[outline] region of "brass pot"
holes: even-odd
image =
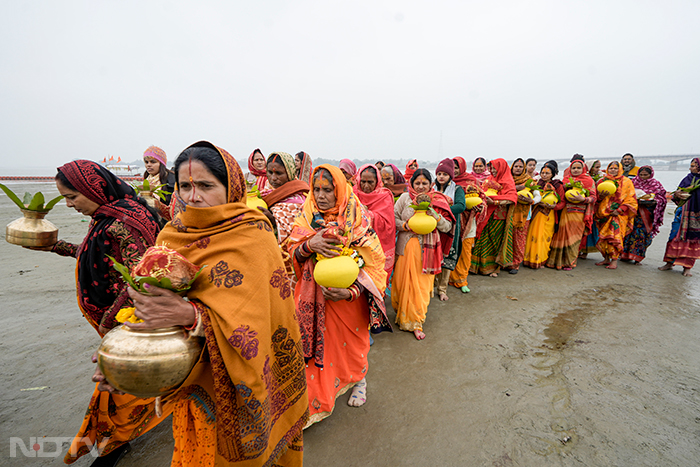
[[[44,247],[54,245],[58,239],[58,228],[52,223],[44,218],[48,212],[33,211],[22,209],[24,216],[8,224],[6,228],[6,241],[12,244],[33,247]]]
[[[126,393],[145,398],[163,396],[177,388],[186,378],[199,359],[202,348],[201,338],[189,336],[181,326],[145,330],[133,329],[123,325],[113,329],[105,335],[99,348],[97,361],[100,369],[109,383],[116,388]]]

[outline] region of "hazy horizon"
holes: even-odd
[[[700,105],[700,90],[695,80],[700,74],[700,1],[610,1],[568,2],[536,0],[531,2],[419,1],[273,1],[266,2],[186,1],[42,1],[1,3],[0,117],[5,144],[0,170],[54,167],[77,158],[98,160],[111,155],[134,161],[153,143],[165,149],[170,162],[188,145],[203,138],[223,147],[242,162],[258,146],[264,151],[307,152],[314,158],[353,159],[415,158],[437,162],[442,157],[461,157],[565,159],[578,152],[587,158],[698,153],[696,112]]]

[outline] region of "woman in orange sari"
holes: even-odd
[[[392,192],[383,186],[382,177],[376,166],[366,164],[360,168],[356,175],[353,191],[362,204],[368,208],[372,222],[372,227],[378,236],[386,258],[384,269],[387,274],[387,286],[393,271],[395,258],[395,235],[394,200]]]
[[[550,253],[546,263],[547,267],[568,271],[576,267],[582,240],[586,234],[591,232],[596,196],[595,183],[588,173],[586,165],[582,160],[577,159],[572,161],[566,172],[569,176],[564,179],[565,191],[574,188],[573,184],[578,183],[589,192],[573,196],[572,200],[566,199],[566,203],[561,213],[558,224],[558,229],[554,235],[550,248]]]
[[[292,465],[301,467],[303,458],[302,430],[308,418],[308,410],[301,340],[289,283],[285,274],[283,261],[269,221],[259,210],[248,208],[245,203],[246,189],[244,176],[235,159],[222,149],[203,141],[194,144],[181,153],[175,164],[178,186],[175,217],[158,236],[157,244],[169,247],[197,265],[208,265],[187,293],[188,301],[168,290],[150,287],[148,296],[129,289],[138,316],[145,322],[128,325],[136,330],[180,325],[192,330],[192,335],[204,337],[206,345],[199,361],[179,388],[163,399],[173,406],[173,435],[175,442],[172,466]],[[97,370],[95,377],[104,391],[115,391]]]
[[[553,191],[559,196],[559,202],[550,204],[541,202],[534,209],[529,227],[523,264],[528,267],[535,269],[544,268],[550,252],[550,248],[557,221],[558,214],[564,207],[566,203],[565,194],[562,181],[553,178],[558,174],[558,164],[552,160],[545,163],[540,172],[540,178],[538,182],[543,200],[548,192]]]
[[[598,192],[598,201],[595,215],[599,233],[597,247],[604,257],[603,261],[595,264],[599,266],[604,266],[608,269],[616,269],[618,260],[624,249],[624,238],[632,227],[638,206],[633,182],[628,178],[624,176],[621,163],[614,161],[608,165],[605,177],[599,181],[598,185],[606,180],[613,180],[617,185],[617,191],[612,195],[607,195],[602,192]]]
[[[302,213],[296,218],[290,237],[290,248],[298,281],[295,288],[294,296],[302,334],[310,410],[309,426],[331,415],[337,397],[353,388],[347,405],[362,406],[366,400],[368,361],[367,357],[370,343],[368,328],[375,334],[392,328],[386,316],[383,295],[386,286],[385,257],[379,239],[372,229],[369,212],[358,200],[339,168],[323,164],[314,170],[312,177],[313,187],[303,207]],[[331,258],[351,250],[357,254],[358,265],[363,264],[355,282],[347,289],[321,287],[315,282],[314,272],[319,256]]]
[[[508,272],[511,274],[517,274],[520,266],[523,261],[526,247],[527,235],[532,214],[533,206],[541,200],[540,190],[534,190],[532,198],[518,194],[518,201],[513,208],[513,265]],[[530,174],[526,169],[525,162],[522,158],[517,158],[511,165],[511,173],[513,177],[516,191],[520,192],[526,187],[525,183],[532,178]]]
[[[425,338],[423,327],[433,289],[435,275],[440,273],[443,257],[448,254],[452,245],[455,219],[450,209],[449,201],[443,194],[431,189],[432,179],[430,172],[426,169],[419,168],[414,173],[409,183],[409,192],[401,195],[394,206],[396,226],[399,233],[396,248],[397,258],[392,281],[392,291],[391,295],[392,305],[396,312],[396,320],[401,330],[413,332],[416,339],[421,340]],[[424,199],[430,202],[437,215],[437,227],[432,233],[421,235],[413,232],[408,225],[408,220],[416,213],[410,205],[416,205]]]

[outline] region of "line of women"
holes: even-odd
[[[634,182],[625,176],[621,163],[613,162],[596,182],[595,164],[574,158],[561,181],[556,161],[545,162],[535,180],[530,161],[476,160],[470,173],[463,158],[441,160],[434,175],[411,160],[405,177],[395,165],[357,167],[350,161],[313,168],[309,154],[270,153],[260,170],[260,149],[251,153],[247,177],[228,152],[204,140],[185,149],[174,162],[172,199],[165,203],[170,221],[161,230],[157,214],[130,186],[93,161],[74,161],[59,168],[55,181],[68,206],[91,218],[88,234],[80,246],[61,241],[46,250],[75,258],[79,308],[101,336],[117,325],[116,312],[131,305],[143,323],[129,325],[139,330],[180,325],[205,342],[205,350],[186,382],[164,400],[162,413],[155,410],[155,401],[119,393],[97,369],[92,377],[96,385],[87,413],[65,461],[72,463],[96,445],[104,447],[94,465],[115,465],[130,448],[129,442],[153,428],[171,413],[175,443],[172,465],[301,465],[303,456],[302,430],[332,414],[337,397],[349,391],[348,405],[357,407],[366,403],[370,334],[393,330],[384,307],[389,288],[397,326],[422,341],[428,306],[436,288],[440,300],[448,300],[448,283],[467,293],[469,272],[496,277],[502,269],[516,274],[520,266],[571,270],[585,253],[591,237],[604,258],[599,264],[615,270],[619,259],[640,263],[663,221],[666,194],[650,166],[640,167]],[[151,245],[166,245],[197,265],[209,265],[184,298],[166,290],[152,288],[147,296],[127,287],[111,267],[107,254],[131,267]],[[700,252],[700,162],[696,158],[672,199],[678,206],[661,270],[682,266],[687,277]],[[342,255],[355,259],[359,271],[352,285],[342,288],[319,286],[314,274],[320,261]],[[170,183],[165,154],[151,146],[143,156],[162,165],[148,168],[148,177]],[[244,199],[253,186],[267,203],[267,209],[248,208]],[[417,211],[425,208],[435,227],[424,232],[412,222]]]

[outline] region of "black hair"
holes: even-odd
[[[481,160],[485,167],[487,164],[486,159],[482,157],[478,157],[474,160],[474,164],[475,163],[480,160]]]
[[[578,153],[573,155],[570,161],[572,163],[577,160],[579,160],[585,163],[584,156]]]
[[[284,168],[284,163],[280,155],[276,153],[272,153],[268,158],[266,162],[266,165],[271,164],[269,163],[275,162],[283,166]]]
[[[174,165],[175,180],[179,185],[179,169],[182,164],[191,160],[195,160],[201,162],[222,184],[228,192],[228,176],[226,167],[222,157],[217,151],[210,147],[198,146],[186,148],[177,158]]]
[[[652,172],[652,169],[649,167],[643,166],[645,167],[641,167],[638,171],[638,173],[644,171],[648,172],[651,176]]]
[[[78,191],[70,182],[65,175],[59,169],[55,177],[55,180],[59,181],[61,184],[70,190],[74,191]]]
[[[423,176],[427,179],[429,183],[432,183],[432,177],[430,171],[424,168],[418,168],[411,177],[410,182],[411,187],[413,187],[414,182],[418,176]]]
[[[375,176],[375,180],[377,176],[376,174],[377,170],[376,172],[370,165],[369,167],[365,168],[360,174],[367,172],[368,172]]]
[[[549,168],[552,172],[552,178],[554,178],[558,173],[558,165],[556,161],[552,160],[550,160],[543,165],[542,169],[547,168]]]
[[[533,162],[537,163],[537,160],[533,158],[529,158],[525,161],[525,165],[526,165],[530,162],[532,161]]]
[[[517,161],[522,161],[523,163],[523,169],[525,172],[526,168],[526,162],[522,159],[524,158],[516,158],[511,165],[511,169],[510,170],[511,174],[512,174],[514,166]]]
[[[161,184],[167,184],[168,175],[172,173],[169,169],[168,171],[167,167],[162,162],[158,161],[160,165],[159,166],[159,179]],[[148,171],[144,171],[143,178],[147,179],[149,175]]]

